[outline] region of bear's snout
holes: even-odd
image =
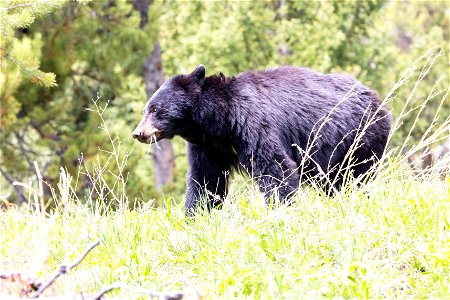
[[[155,131],[149,134],[145,133],[141,131],[136,131],[135,129],[132,134],[133,138],[137,140],[142,143],[151,144],[160,140],[160,135],[158,131]]]
[[[150,132],[144,131],[142,131],[138,128],[137,128],[133,131],[132,136],[132,137],[142,143],[145,143],[150,144],[156,142],[160,139],[160,133],[159,131],[155,129]]]
[[[138,125],[134,131],[132,133],[132,137],[142,143],[145,143],[150,144],[156,142],[160,139],[160,130],[156,129],[155,127],[151,126],[146,122],[146,118],[144,118]]]
[[[142,136],[143,138],[143,134],[142,132],[137,130],[137,127],[133,132],[132,134],[133,138],[138,140],[141,141]]]

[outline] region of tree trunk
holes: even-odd
[[[171,140],[164,139],[155,144],[152,147],[155,178],[155,187],[159,190],[170,180],[174,166],[174,154]],[[164,82],[164,77],[162,59],[161,50],[158,40],[154,45],[153,51],[148,58],[144,61],[143,69],[147,95],[149,99]],[[140,28],[143,28],[148,22],[148,7],[152,4],[153,0],[135,0],[133,4],[134,8],[140,12]]]
[[[174,166],[174,155],[172,141],[168,139],[164,139],[152,146],[155,177],[155,184],[157,189],[160,189],[170,180]],[[153,50],[150,56],[144,61],[144,75],[146,86],[147,95],[149,97],[161,86],[164,81],[164,74],[163,76],[161,49],[158,41],[156,42]]]

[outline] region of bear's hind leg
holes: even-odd
[[[271,197],[277,193],[282,203],[286,203],[291,196],[296,192],[299,186],[300,177],[296,163],[290,159],[287,155],[282,156],[278,155],[269,156],[266,154],[253,158],[253,174],[256,178],[259,186],[260,191],[264,194],[266,205],[269,206],[271,202]]]

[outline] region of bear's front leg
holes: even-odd
[[[293,195],[298,190],[300,178],[297,166],[287,155],[271,155],[265,154],[253,157],[253,176],[256,177],[260,191],[264,194],[267,207],[270,205],[271,198],[274,194],[278,194],[279,198],[285,204],[289,197]]]
[[[228,186],[227,178],[230,172],[232,163],[229,156],[215,149],[208,149],[189,143],[188,144],[188,159],[189,169],[187,179],[187,190],[185,208],[188,216],[192,216],[205,199],[208,210],[220,206],[226,195]]]

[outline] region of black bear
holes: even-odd
[[[168,79],[150,99],[144,109],[144,116],[133,133],[133,137],[144,144],[179,135],[188,142],[188,156],[189,170],[187,179],[186,212],[192,215],[206,196],[208,208],[216,206],[225,198],[230,172],[236,169],[246,172],[255,178],[268,203],[275,190],[283,202],[298,189],[300,181],[313,180],[331,194],[340,189],[347,174],[357,177],[366,174],[382,155],[385,149],[390,129],[390,113],[375,92],[349,76],[336,74],[321,74],[309,69],[288,66],[253,72],[245,72],[233,77],[226,77],[222,74],[205,77],[205,67],[201,64],[190,74],[181,74]]]

